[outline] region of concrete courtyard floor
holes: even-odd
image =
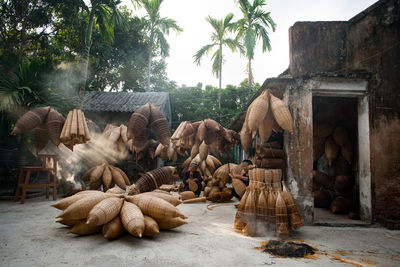
[[[235,232],[232,227],[236,211],[234,202],[216,207],[212,210],[207,209],[208,203],[184,204],[177,207],[188,217],[188,224],[170,231],[162,231],[157,237],[140,239],[127,235],[112,241],[107,241],[100,234],[80,237],[68,233],[68,229],[56,223],[55,218],[60,212],[49,205],[54,202],[40,197],[33,199],[28,199],[24,205],[9,201],[0,201],[0,266],[167,266],[263,266],[267,265],[282,266],[400,266],[400,231],[393,231],[376,227],[339,227],[305,226],[296,231],[289,240],[305,242],[318,250],[317,254],[311,257],[298,259],[276,257],[255,248],[261,246],[261,242],[277,238],[272,234],[258,238],[247,237]]]

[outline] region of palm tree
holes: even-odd
[[[139,5],[143,6],[147,13],[144,19],[146,20],[147,24],[147,28],[149,36],[149,46],[148,69],[147,86],[146,90],[150,92],[150,83],[153,52],[154,49],[160,49],[161,56],[165,57],[169,55],[169,45],[166,39],[165,40],[165,35],[169,35],[170,28],[178,33],[184,30],[178,26],[176,21],[172,19],[165,17],[160,17],[160,7],[163,0],[136,0]]]
[[[223,46],[227,46],[234,52],[237,48],[241,51],[243,50],[242,46],[238,41],[227,36],[229,32],[232,32],[235,28],[235,24],[230,21],[233,19],[233,14],[229,13],[224,19],[216,19],[209,16],[205,19],[212,26],[214,31],[211,35],[211,39],[212,43],[205,45],[198,50],[193,57],[194,57],[194,62],[198,65],[200,65],[201,59],[204,55],[208,55],[212,51],[215,46],[217,49],[212,56],[213,61],[212,70],[213,74],[219,79],[218,104],[220,108],[221,92],[222,76],[223,54]]]
[[[237,40],[243,40],[245,50],[245,54],[248,60],[248,76],[249,90],[251,90],[253,77],[252,72],[252,67],[251,62],[254,58],[254,53],[257,42],[260,38],[262,41],[262,52],[271,51],[271,45],[267,29],[271,27],[274,32],[276,28],[275,22],[271,19],[270,12],[263,11],[263,6],[267,5],[265,0],[254,0],[252,5],[248,0],[238,0],[238,2],[240,9],[243,14],[243,18],[237,21]]]
[[[92,43],[92,33],[94,27],[98,27],[103,38],[108,42],[112,42],[114,37],[114,26],[125,26],[124,16],[118,10],[117,6],[120,2],[120,0],[90,0],[90,7],[86,5],[84,1],[78,1],[83,9],[88,13],[88,19],[85,36],[84,43],[85,46],[81,56],[82,64],[82,78],[80,86],[80,93],[79,91],[81,106],[85,90],[87,78],[90,51]]]

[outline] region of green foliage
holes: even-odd
[[[212,118],[228,129],[232,121],[243,109],[254,94],[258,90],[259,86],[258,84],[253,88],[251,93],[249,95],[247,84],[247,80],[244,80],[239,86],[227,85],[226,88],[221,90],[221,106],[219,109],[217,101],[216,101],[219,89],[209,85],[202,89],[202,85],[200,82],[197,86],[191,87],[183,86],[174,89],[170,91],[170,98],[172,109],[172,128],[175,129],[181,121],[196,121],[208,118]]]

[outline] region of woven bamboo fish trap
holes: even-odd
[[[332,137],[330,137],[326,140],[325,145],[325,155],[327,159],[329,167],[330,166],[331,166],[338,156],[339,152],[339,147],[334,141]]]
[[[237,212],[235,216],[234,225],[234,229],[241,231],[245,226],[246,224],[244,220],[244,210],[247,199],[250,190],[248,187],[245,192],[238,206],[238,208]]]
[[[192,179],[188,179],[189,188],[192,192],[196,192],[198,190],[198,186],[196,182],[195,183]]]
[[[257,199],[256,192],[254,189],[250,189],[250,191],[248,197],[247,197],[244,209],[244,218],[243,218],[246,225],[242,230],[243,235],[254,236],[256,235],[256,215],[257,209],[256,211]]]
[[[259,146],[256,152],[257,155],[262,158],[279,158],[284,159],[286,156],[284,150],[275,148],[268,148],[263,146]]]
[[[299,213],[296,205],[292,196],[285,183],[286,182],[282,182],[283,188],[282,194],[281,194],[284,200],[286,205],[289,218],[289,224],[292,229],[295,229],[304,226],[304,222]]]
[[[251,133],[246,131],[243,127],[240,133],[240,137],[241,145],[243,149],[246,153],[248,153],[252,145],[253,139],[252,141]]]
[[[148,192],[158,188],[163,184],[167,184],[170,180],[172,176],[175,171],[175,167],[165,166],[167,167],[162,167],[151,171],[146,173],[136,182],[135,187],[141,192]]]
[[[142,130],[146,128],[147,128],[149,122],[151,110],[150,109],[150,104],[146,104],[141,107],[132,114],[129,121],[128,125],[128,129],[127,133],[128,139],[133,139],[141,135]]]
[[[293,132],[293,120],[289,110],[287,106],[283,101],[276,97],[271,94],[270,95],[270,108],[276,121],[280,127],[284,130],[289,132]]]
[[[60,210],[64,210],[70,206],[72,204],[78,200],[83,198],[87,197],[87,193],[83,194],[78,194],[80,193],[76,194],[66,198],[64,198],[51,205],[51,206]],[[93,192],[101,194],[103,192],[97,191]],[[92,192],[90,189],[89,192]],[[81,191],[84,192],[86,191]]]
[[[206,137],[207,133],[207,129],[205,125],[204,121],[202,121],[199,126],[197,132],[197,138],[201,143]]]
[[[205,143],[204,140],[199,147],[199,153],[200,161],[202,161],[206,159],[208,155],[208,147]]]
[[[145,227],[143,214],[140,208],[136,205],[130,202],[126,201],[124,201],[124,203],[122,207],[120,215],[122,223],[125,229],[132,235],[138,237],[142,237],[143,232]]]
[[[48,128],[49,138],[54,145],[57,146],[60,144],[60,137],[65,121],[64,117],[51,107],[50,110],[48,114],[46,122],[47,128]]]
[[[273,169],[272,171],[271,169],[272,180],[273,188],[276,189],[281,189],[282,170],[280,169]]]
[[[269,90],[266,90],[262,92],[260,96],[259,96],[253,101],[251,110],[247,111],[249,112],[247,124],[248,130],[252,132],[257,131],[259,127],[263,122],[269,110]]]
[[[167,230],[172,229],[188,223],[183,219],[179,217],[175,217],[173,218],[167,218],[159,219],[155,218],[156,221],[159,226],[159,229],[163,230]]]
[[[83,221],[73,226],[71,230],[69,232],[73,234],[82,235],[87,235],[96,233],[101,232],[102,228],[102,226],[92,225],[88,225]]]
[[[49,135],[48,130],[45,124],[42,124],[40,125],[34,129],[34,146],[36,150],[36,153],[38,153],[45,148],[49,140]]]
[[[262,142],[267,142],[271,135],[274,123],[274,118],[272,114],[272,112],[268,111],[264,119],[259,126],[258,130]]]
[[[276,204],[276,193],[271,189],[273,188],[269,187],[268,192],[267,198],[268,204],[267,202],[268,212],[268,229],[273,232],[276,230],[276,208],[275,210]]]
[[[90,140],[90,136],[85,117],[83,112],[79,109],[75,109],[70,111],[67,117],[61,132],[60,137],[60,141],[65,145],[72,150],[73,146],[76,144],[81,144],[85,143]]]
[[[33,109],[27,112],[18,119],[11,133],[11,135],[22,134],[28,131],[33,129],[38,126],[44,123],[50,110],[50,107],[41,107]]]
[[[243,196],[246,190],[246,185],[239,179],[233,178],[232,181],[233,188],[234,188],[236,193],[241,197]]]
[[[161,111],[156,108],[155,106],[150,104],[151,115],[150,116],[150,126],[158,140],[165,146],[169,144],[171,136],[170,131],[168,124],[168,122],[166,118]]]
[[[345,146],[343,145],[350,142],[347,130],[343,127],[341,126],[337,126],[334,131],[332,136],[335,143],[339,145],[340,146]]]
[[[123,227],[122,222],[120,216],[116,216],[115,218],[103,226],[102,230],[102,234],[104,238],[108,239],[112,239],[116,238],[121,235],[125,232],[125,228]]]
[[[139,195],[130,196],[126,197],[126,200],[131,202],[138,206],[145,216],[147,215],[155,219],[159,219],[179,217],[184,218],[186,217],[174,206],[168,202],[162,199],[155,197],[144,195],[139,194]]]
[[[148,236],[154,236],[158,234],[159,234],[159,227],[156,221],[152,218],[148,216],[144,215],[144,222],[145,226],[144,230],[143,235]]]
[[[323,139],[325,139],[332,134],[333,130],[334,129],[332,125],[325,123],[321,124],[314,124],[313,129],[313,136],[315,137],[319,137]]]
[[[259,167],[271,169],[284,169],[286,165],[286,161],[284,159],[280,158],[262,158],[261,162]]]
[[[111,186],[113,179],[113,177],[110,168],[107,166],[105,166],[102,176],[103,190],[104,192],[108,190]]]
[[[322,137],[314,136],[313,139],[313,160],[315,161],[317,160],[324,154],[325,150],[325,145],[326,137]]]
[[[267,195],[265,194],[266,190],[265,191],[265,186],[261,188],[260,187],[260,191],[257,202],[257,208],[256,206],[257,211],[256,213],[257,225],[256,230],[257,228],[257,235],[263,235],[267,231],[268,223],[268,206]]]
[[[277,192],[276,207],[276,234],[286,236],[290,235],[290,231],[288,215],[287,208],[284,200],[282,196],[280,191]]]
[[[164,193],[157,192],[155,191],[150,191],[152,192],[148,192],[142,193],[140,194],[149,195],[160,198],[170,203],[175,206],[177,206],[183,202],[179,200],[177,196],[173,195],[170,194],[166,192]]]
[[[87,219],[86,223],[89,224],[99,225],[103,225],[109,222],[119,214],[123,204],[124,199],[123,198],[111,197],[112,198],[108,198],[101,201],[92,208],[89,213]]]
[[[353,151],[352,146],[350,142],[346,142],[342,147],[341,145],[340,151],[342,155],[350,165],[352,162],[353,155]]]

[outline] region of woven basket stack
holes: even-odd
[[[67,117],[61,132],[60,137],[61,142],[66,146],[72,150],[74,145],[79,144],[83,144],[90,140],[90,135],[89,131],[83,111],[75,109],[70,111]]]
[[[278,235],[289,236],[292,230],[304,225],[302,218],[300,216],[293,198],[285,184],[282,180],[282,171],[279,169],[268,169],[256,168],[249,171],[249,176],[250,182],[242,198],[237,211],[234,224],[234,228],[246,235],[252,236],[263,235],[269,231],[275,231]]]
[[[319,208],[327,208],[336,214],[345,214],[352,210],[357,210],[357,194],[356,190],[352,164],[353,158],[353,147],[347,129],[340,125],[336,127],[326,123],[314,124],[313,135],[313,143],[314,154],[313,156],[319,170],[312,170],[314,205]]]
[[[126,232],[136,237],[149,236],[154,236],[158,234],[160,230],[168,230],[186,224],[186,217],[175,207],[182,202],[171,194],[161,191],[145,193],[132,196],[127,196],[115,190],[110,189],[107,193],[93,190],[82,191],[70,197],[63,199],[52,205],[54,207],[62,211],[57,222],[73,228],[68,232],[79,235],[87,235],[101,232],[106,239],[114,239]]]
[[[255,156],[256,160],[255,162],[257,167],[261,168],[276,169],[284,169],[286,165],[286,155],[279,142],[275,141],[258,144],[256,148],[256,152]]]
[[[97,190],[101,185],[104,192],[111,188],[112,188],[116,185],[122,189],[125,190],[130,184],[129,178],[127,176],[122,170],[114,166],[103,163],[102,165],[96,166],[88,170],[82,177],[82,181],[88,181],[90,185],[90,189]]]

